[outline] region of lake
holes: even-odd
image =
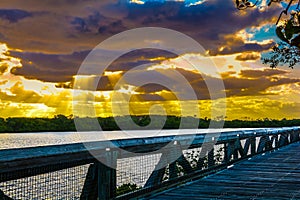
[[[26,133],[0,133],[0,149],[5,149],[27,147],[41,146],[62,144],[76,143],[107,140],[119,139],[138,138],[159,136],[189,134],[227,131],[248,130],[254,130],[254,128],[228,128],[224,129],[191,129],[169,130],[145,130],[123,131],[114,131],[92,132],[48,132]],[[256,129],[261,129],[260,127]]]

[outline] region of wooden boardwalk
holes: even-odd
[[[297,142],[270,153],[259,155],[247,160],[242,161],[231,166],[227,169],[193,182],[190,182],[181,186],[167,190],[148,199],[164,200],[169,199],[175,200],[196,199],[279,199],[300,199],[300,143]]]

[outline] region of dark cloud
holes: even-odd
[[[18,68],[14,68],[13,74],[25,76],[27,78],[32,79],[36,79],[44,81],[53,82],[67,82],[72,81],[74,75],[76,75],[83,61],[90,51],[83,51],[81,52],[75,52],[71,54],[45,54],[41,53],[19,52],[11,52],[11,55],[16,57],[21,58],[21,62],[24,67]],[[116,60],[109,66],[107,67],[107,71],[127,71],[134,68],[144,64],[155,64],[161,62],[162,60],[176,57],[178,55],[162,50],[146,49],[136,50],[123,55]],[[107,78],[103,78],[100,88],[107,90],[108,81]],[[68,87],[62,84],[58,84],[59,87]],[[114,86],[113,84],[108,88],[113,88]],[[161,59],[156,60],[157,57],[160,57]]]
[[[166,99],[161,96],[157,94],[135,94],[131,95],[130,101],[133,102],[138,102],[153,101],[163,101],[168,100],[170,99]]]
[[[150,2],[140,5],[134,4],[129,7],[130,13],[125,19],[128,21],[135,21],[144,26],[154,26],[170,28],[187,34],[196,40],[207,49],[215,52],[217,48],[227,43],[228,37],[238,31],[247,27],[258,26],[263,22],[271,19],[279,10],[279,8],[275,6],[270,8],[267,12],[259,12],[258,9],[251,9],[247,10],[247,14],[242,13],[235,8],[233,0],[225,0],[223,1],[208,1],[196,6],[187,7],[181,2],[165,2],[167,3]],[[242,51],[247,51],[255,49],[257,51],[264,50],[267,46],[259,47],[262,45],[256,44],[245,44],[243,40],[237,44],[233,43],[230,45],[242,46],[239,50]],[[224,54],[232,53],[239,51],[233,47],[231,51],[227,50]]]
[[[207,49],[214,50],[224,43],[225,35],[232,34],[239,30],[252,26],[257,25],[264,21],[270,20],[279,9],[274,5],[266,12],[260,12],[256,9],[249,9],[246,14],[239,13],[231,0],[217,1],[207,1],[199,5],[188,7],[183,2],[177,2],[167,1],[163,3],[155,2],[148,2],[143,5],[133,4],[119,3],[107,0],[103,1],[77,1],[71,2],[66,0],[62,0],[58,3],[42,2],[37,3],[32,0],[25,4],[19,0],[14,0],[15,4],[0,3],[4,8],[13,5],[19,9],[24,9],[24,12],[42,12],[46,15],[42,18],[39,16],[34,17],[29,21],[23,24],[19,21],[19,27],[22,27],[22,32],[23,38],[30,38],[30,40],[17,43],[13,41],[18,39],[19,35],[9,34],[11,32],[6,29],[3,34],[10,37],[6,41],[15,48],[35,50],[51,51],[55,51],[52,47],[51,43],[55,40],[59,42],[56,50],[58,52],[75,50],[76,51],[91,49],[100,42],[112,35],[129,29],[148,26],[162,27],[177,30],[190,36],[196,40]],[[40,45],[33,46],[28,43],[40,42]],[[34,34],[35,31],[44,32],[40,35]],[[254,47],[244,47],[249,50]],[[26,25],[31,22],[31,26]],[[48,25],[47,29],[44,25]],[[13,28],[12,31],[17,32]]]
[[[79,68],[81,63],[90,51],[84,51],[82,52],[76,52],[72,54],[68,55],[54,54],[32,53],[26,52],[12,52],[11,55],[16,57],[21,58],[21,62],[23,67],[19,68],[15,68],[12,72],[17,75],[21,75],[27,78],[32,79],[38,79],[43,81],[56,82],[63,82],[70,81],[77,72]]]
[[[125,54],[120,57],[111,64],[108,68],[109,71],[126,71],[145,64],[156,64],[161,62],[164,60],[177,57],[178,56],[173,53],[167,51],[156,49],[142,49],[140,50],[135,50]]]
[[[239,77],[233,76],[227,76],[223,79],[226,91],[227,96],[248,96],[263,95],[268,88],[276,86],[294,83],[299,83],[300,79],[296,79],[283,77],[279,77],[276,75],[281,75],[287,72],[282,70],[264,69],[266,70],[242,70]]]
[[[143,93],[151,93],[161,91],[163,90],[170,91],[170,89],[164,86],[158,84],[152,83],[151,84],[147,84],[142,86],[137,89],[136,88],[136,92]]]
[[[279,69],[264,69],[262,70],[242,70],[239,75],[242,77],[249,78],[259,78],[269,76],[280,75],[287,74],[287,71]]]
[[[252,43],[247,43],[241,42],[239,43],[233,43],[230,45],[225,45],[222,50],[215,51],[210,51],[211,55],[222,54],[230,54],[235,53],[252,51],[255,52],[261,52],[270,49],[276,43],[272,42],[266,44]],[[248,57],[238,56],[240,59],[241,60],[247,60],[247,58]],[[248,60],[253,59],[253,55],[252,57],[250,56]]]
[[[82,32],[90,32],[90,28],[89,30],[88,26],[84,20],[84,19],[77,17],[75,17],[73,21],[72,20],[71,24],[74,25],[75,30]]]
[[[256,26],[263,22],[270,20],[279,9],[275,5],[266,12],[260,12],[256,9],[249,9],[246,14],[242,14],[237,11],[232,0],[212,1],[207,1],[199,5],[188,7],[182,2],[165,1],[164,3],[154,2],[141,5],[123,3],[126,1],[87,1],[79,0],[75,1],[63,0],[57,2],[29,0],[26,4],[21,0],[14,0],[10,2],[0,2],[2,9],[2,18],[15,23],[4,23],[5,26],[0,26],[0,31],[3,36],[1,41],[7,43],[10,47],[24,50],[24,52],[14,52],[14,56],[22,58],[23,67],[14,69],[14,73],[28,78],[39,79],[45,81],[59,82],[70,81],[72,76],[76,74],[79,66],[88,52],[105,39],[119,32],[135,28],[148,26],[168,28],[179,31],[192,37],[213,54],[228,54],[236,52],[253,51],[259,52],[269,48],[273,44],[247,44],[242,40],[234,40],[234,34],[238,31],[247,27]],[[122,59],[115,62],[109,67],[112,71],[133,69],[132,67],[147,63],[150,59],[136,56],[135,59]],[[222,51],[218,51],[220,46],[225,46]],[[37,16],[30,13],[43,13]],[[157,60],[149,63],[157,63]]]
[[[5,38],[5,36],[4,35],[0,33],[0,40],[4,40]]]
[[[22,10],[16,9],[0,9],[0,18],[6,20],[7,20],[12,23],[15,23],[27,17],[31,17],[32,15],[32,13]]]
[[[107,33],[111,34],[115,34],[119,33],[125,29],[127,28],[123,25],[123,24],[121,20],[117,20],[117,21],[112,22],[106,25],[99,26],[98,31],[99,34]]]
[[[95,10],[92,14],[86,17],[76,17],[71,21],[71,25],[73,25],[74,29],[79,32],[82,33],[88,32],[102,34],[107,34],[112,35],[120,32],[127,29],[126,28],[123,24],[122,20],[118,19],[116,20],[112,18],[108,18],[104,16],[100,13],[96,11]]]

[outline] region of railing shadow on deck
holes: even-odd
[[[300,127],[295,127],[285,128],[243,130],[217,133],[186,135],[176,136],[176,141],[174,141],[175,136],[167,136],[120,140],[95,142],[90,142],[87,149],[85,144],[73,144],[3,150],[0,151],[0,199],[80,199],[85,200],[108,199],[126,199],[142,197],[186,181],[192,180],[227,167],[238,161],[264,152],[273,150],[300,140]],[[147,153],[142,155],[119,152],[120,147],[128,152]],[[98,160],[108,160],[113,168],[107,166]],[[173,145],[165,148],[171,141]],[[191,141],[192,136],[192,143],[186,141]]]

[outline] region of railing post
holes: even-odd
[[[173,148],[164,149],[162,153],[161,157],[159,161],[156,165],[155,168],[148,179],[144,186],[145,187],[151,187],[151,186],[160,184],[163,180],[163,177],[165,173],[167,165],[172,168],[169,168],[170,178],[175,178],[177,175],[176,164],[177,160],[180,164],[180,162],[184,162],[182,158],[183,157],[181,147],[181,145],[176,142],[175,143]],[[179,159],[181,158],[182,160]]]
[[[271,139],[272,143],[273,146],[273,142],[274,143],[274,147],[272,146],[273,150],[274,149],[278,148],[278,135],[272,135]]]
[[[244,151],[241,145],[241,143],[239,137],[235,140],[234,145],[234,158],[235,160],[239,158],[239,154],[240,152],[240,156],[243,157],[244,157]]]
[[[272,146],[273,140],[269,138],[271,137],[268,135],[266,137],[266,142],[265,146],[266,144],[265,149],[269,151],[270,150],[272,150]]]
[[[227,162],[230,162],[231,158],[234,153],[234,142],[230,141],[227,143],[227,151],[226,155],[227,159]]]
[[[251,148],[251,155],[257,154],[256,153],[256,137],[252,137],[250,138]]]
[[[80,198],[80,200],[107,200],[112,198],[116,196],[116,167],[118,152],[116,151],[111,151],[109,150],[104,153],[105,155],[104,160],[98,160],[94,162],[96,163],[91,164],[88,170],[85,181]]]
[[[249,151],[250,143],[250,139],[248,139],[250,138],[246,139],[246,141],[244,145],[243,154],[243,156],[247,156]]]
[[[169,178],[170,180],[173,179],[177,178],[177,174],[178,172],[177,167],[177,163],[175,160],[173,163],[169,164]]]
[[[267,140],[265,135],[264,135],[260,137],[259,142],[257,149],[258,154],[259,153],[263,152],[266,148],[266,140]]]
[[[227,164],[229,162],[228,149],[228,143],[224,143],[223,150],[224,148],[224,161],[223,162]]]
[[[96,163],[94,163],[89,166],[85,180],[85,182],[81,193],[80,200],[83,200],[96,199],[98,195],[97,192],[97,187],[98,185],[97,181],[98,173],[98,167]]]
[[[282,133],[280,134],[279,143],[279,147],[281,147],[287,145],[288,141],[287,134],[286,133]]]
[[[116,151],[111,151],[109,148],[105,153],[105,157],[106,163],[104,163],[98,162],[98,199],[100,200],[104,199],[102,200],[110,199],[116,196],[116,174],[117,160],[118,152]]]
[[[296,142],[299,141],[299,133],[298,135],[297,131],[293,130],[291,130],[290,135],[290,143]]]
[[[214,148],[212,148],[208,153],[208,168],[213,167],[215,165],[214,152]]]
[[[207,157],[207,167],[209,167],[213,166],[215,162],[214,157],[214,143],[212,142],[207,142],[202,145],[200,154],[199,155],[199,160],[197,162],[197,168],[199,169],[203,169],[201,168],[205,167],[205,160]]]

